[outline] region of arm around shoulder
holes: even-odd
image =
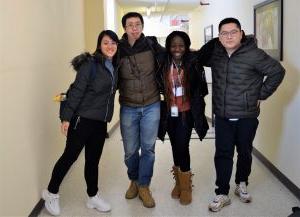
[[[218,42],[218,38],[214,38],[205,44],[197,51],[196,52],[197,58],[199,63],[202,65],[209,67],[211,66],[210,61],[210,59],[213,54],[215,48],[215,44]]]
[[[164,47],[160,45],[156,37],[157,36],[148,36],[146,37],[148,41],[148,42],[152,48],[153,48],[155,53],[158,54],[162,53],[166,51]]]

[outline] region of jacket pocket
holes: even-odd
[[[258,99],[257,96],[253,95],[252,95],[248,92],[247,91],[244,95],[244,96],[246,111],[251,112],[256,111],[258,109],[257,106]]]

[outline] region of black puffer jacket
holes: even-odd
[[[207,81],[206,83],[205,73],[203,67],[197,63],[196,56],[190,53],[186,58],[186,63],[183,64],[186,66],[186,73],[189,73],[190,94],[192,119],[191,127],[195,128],[200,140],[202,140],[205,136],[209,127],[205,114],[205,105],[204,97],[208,94]],[[163,141],[167,130],[168,118],[170,114],[170,109],[167,108],[167,104],[165,101],[161,101],[161,116],[159,130],[158,134],[158,138]],[[162,62],[159,72],[163,75],[168,72],[171,61],[170,57],[165,54],[159,57],[161,64]],[[165,91],[162,93],[165,95]]]
[[[229,57],[225,49],[216,37],[201,48],[199,52],[199,60],[207,60],[202,64],[211,67],[213,80],[213,106],[214,112],[217,116],[225,118],[251,118],[258,117],[260,110],[258,104],[258,100],[264,100],[270,96],[277,88],[283,79],[285,72],[285,70],[279,62],[269,56],[262,50],[258,48],[254,36],[247,36],[242,39],[241,46]],[[205,57],[210,56],[210,58]]]
[[[110,72],[105,66],[105,58],[101,56],[97,58],[93,56],[88,53],[84,53],[76,57],[72,60],[72,64],[74,68],[77,72],[75,80],[69,89],[67,103],[65,108],[62,112],[61,119],[63,121],[70,121],[74,115],[78,115],[89,119],[102,121],[107,122],[111,121],[113,113],[114,105],[114,100],[116,89],[118,77],[117,71],[115,66],[114,75],[114,80]]]

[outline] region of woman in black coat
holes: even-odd
[[[79,55],[72,60],[72,65],[77,73],[75,80],[68,90],[67,100],[60,114],[61,123],[61,131],[67,137],[65,150],[55,165],[47,189],[43,190],[42,196],[45,201],[45,207],[51,215],[60,215],[59,194],[59,188],[65,176],[74,162],[76,161],[82,149],[85,148],[85,162],[84,175],[87,186],[88,199],[86,204],[88,208],[94,208],[100,211],[105,212],[110,211],[110,204],[105,201],[98,191],[98,166],[105,140],[107,127],[107,123],[112,119],[114,104],[115,91],[117,86],[117,75],[116,58],[118,37],[113,31],[105,30],[99,34],[96,51],[92,54],[86,53]]]
[[[171,195],[174,198],[179,198],[181,204],[185,205],[191,203],[192,199],[192,184],[191,175],[189,145],[192,129],[194,127],[201,141],[204,138],[208,129],[208,124],[205,115],[205,103],[204,98],[208,93],[204,70],[202,66],[198,65],[196,58],[190,51],[190,38],[185,32],[179,31],[174,31],[166,38],[166,53],[161,59],[160,73],[162,72],[164,101],[161,102],[161,119],[158,137],[163,141],[167,131],[168,133],[172,147],[173,159],[174,163],[173,168],[173,173],[176,183]]]

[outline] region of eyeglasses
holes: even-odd
[[[229,32],[224,31],[219,34],[220,36],[224,38],[227,37],[231,36],[232,37],[236,37],[239,32],[241,31],[238,30],[233,30]]]
[[[137,29],[141,29],[143,25],[140,23],[136,24],[130,24],[124,27],[132,29],[135,29],[133,28]]]

